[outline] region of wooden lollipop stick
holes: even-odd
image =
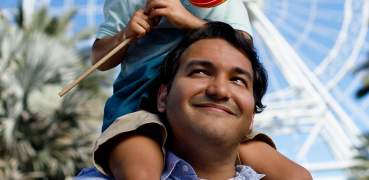
[[[96,63],[91,67],[85,71],[85,72],[72,82],[65,86],[58,94],[61,97],[71,90],[74,87],[81,81],[84,79],[95,70],[103,64],[112,56],[118,51],[122,48],[126,46],[132,39],[133,38],[127,38],[103,57]]]

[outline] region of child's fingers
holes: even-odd
[[[140,10],[136,11],[131,19],[130,24],[130,28],[133,33],[134,36],[141,37],[145,35],[150,29],[151,27],[149,23],[149,17],[146,15],[145,15],[143,10],[142,9],[138,9]]]
[[[169,1],[167,0],[148,0],[146,8],[146,12],[151,13],[152,10],[155,9],[160,8],[164,8],[168,7],[169,3]]]
[[[136,15],[139,16],[142,20],[146,22],[147,23],[141,22],[143,23],[139,23],[145,27],[145,29],[149,30],[152,27],[150,26],[154,26],[156,25],[158,20],[160,20],[160,18],[155,18],[149,17],[143,10],[139,12],[140,13]],[[151,27],[146,28],[147,26],[148,25]]]
[[[165,8],[158,8],[156,9],[152,9],[149,16],[152,17],[164,16],[168,16],[169,12],[170,14],[169,9]]]
[[[138,23],[134,23],[133,25],[132,23],[132,29],[138,38],[139,38],[145,35],[147,31],[147,30],[139,24]]]
[[[144,31],[149,31],[150,29],[151,28],[149,23],[148,20],[141,19],[137,19],[136,23],[140,26],[146,30]]]
[[[157,25],[157,23],[158,25],[161,19],[161,16],[157,16],[155,17],[150,17],[150,21],[149,22],[152,27]]]
[[[148,16],[144,11],[143,9],[138,9],[140,10],[136,11],[135,16],[140,17],[140,18],[145,20],[148,21],[149,21],[149,17]]]

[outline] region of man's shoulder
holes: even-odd
[[[264,174],[260,174],[258,173],[249,166],[243,165],[237,165],[236,168],[236,178],[235,176],[234,180],[257,180],[261,179],[265,176]]]
[[[114,179],[110,177],[105,175],[100,172],[95,168],[94,167],[90,167],[88,168],[84,168],[79,172],[77,176],[72,179],[79,180],[85,180],[89,179],[94,180],[112,180]]]

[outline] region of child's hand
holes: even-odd
[[[181,0],[147,0],[147,4],[146,9],[149,14],[150,18],[153,18],[163,16],[167,18],[170,22],[178,28],[185,29],[191,29],[198,28],[205,24],[205,21],[202,20],[193,15],[188,11],[183,6],[180,1]]]
[[[151,27],[150,23],[149,18],[144,12],[144,10],[140,9],[134,13],[127,26],[124,32],[126,37],[128,37],[139,38],[143,36],[148,32],[150,31]]]

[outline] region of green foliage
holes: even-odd
[[[357,160],[358,164],[351,168],[350,169],[352,176],[351,180],[352,179],[363,180],[369,180],[369,133],[365,133],[367,134],[363,134],[361,138],[363,143],[359,146],[361,147],[357,147],[354,149],[358,150],[358,155],[354,158]]]
[[[94,74],[62,99],[57,96],[57,92],[61,90],[62,86],[80,74],[89,65],[85,64],[86,60],[82,58],[80,50],[75,49],[76,43],[90,36],[93,31],[88,29],[72,37],[65,36],[70,21],[75,14],[75,10],[71,10],[58,17],[50,17],[46,8],[42,8],[33,14],[30,19],[26,18],[20,6],[15,25],[0,17],[0,145],[0,179],[63,179],[74,175],[81,168],[90,165],[91,147],[93,137],[97,131],[88,119],[98,119],[94,113],[97,107],[102,110],[101,106],[89,107],[89,103],[95,103],[105,97],[100,83],[107,79],[103,76]]]
[[[361,72],[366,73],[363,79],[363,84],[359,89],[356,94],[357,99],[358,98],[362,98],[363,97],[369,93],[369,57],[364,63],[359,66],[358,67],[355,71],[355,73],[357,73]]]

